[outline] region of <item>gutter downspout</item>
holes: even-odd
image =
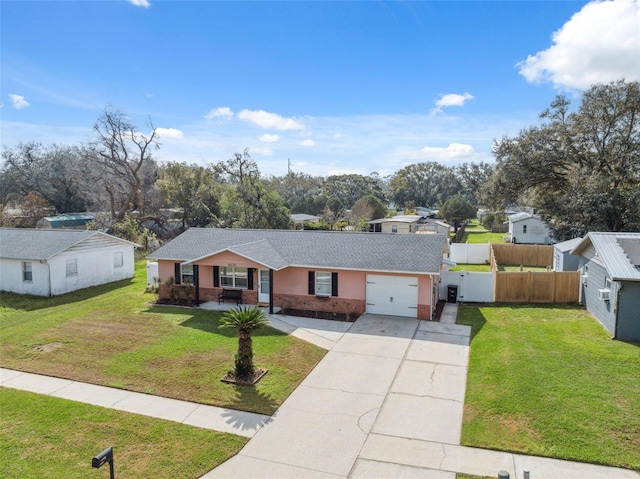
[[[48,272],[47,276],[48,290],[48,296],[51,297],[52,297],[51,285],[51,274],[50,265],[47,260],[46,258],[44,261],[44,263],[47,267]]]
[[[620,293],[622,290],[624,286],[623,284],[617,282],[615,283],[620,286],[617,287],[616,297],[615,310],[614,319],[615,317],[614,335],[612,339],[618,339],[618,329],[619,323],[618,319],[619,311],[619,301]]]
[[[434,276],[430,274],[430,314],[429,321],[433,321],[433,306],[434,286]]]

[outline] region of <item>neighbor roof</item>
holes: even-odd
[[[604,265],[613,280],[623,280],[640,281],[640,233],[631,232],[627,233],[590,232],[585,237],[571,252],[571,254],[580,254],[589,244],[593,244],[598,256]]]
[[[153,259],[171,260],[191,263],[223,251],[230,251],[275,270],[291,266],[359,270],[439,274],[446,243],[446,235],[403,235],[379,233],[366,233],[315,231],[223,229],[219,228],[191,228],[149,256]]]
[[[569,252],[575,248],[582,240],[583,239],[579,237],[577,238],[571,239],[569,240],[554,244],[554,248],[557,249],[562,252]]]
[[[532,214],[525,212],[520,212],[508,216],[508,220],[512,223],[535,217]]]
[[[390,222],[409,223],[415,223],[425,218],[423,216],[415,215],[398,215],[393,217],[389,217],[373,220],[366,222],[369,224],[374,224]]]
[[[81,226],[85,225],[89,222],[95,220],[95,215],[88,213],[69,213],[60,215],[47,217],[42,218],[43,221],[50,223],[52,227],[77,226]]]
[[[93,236],[100,235],[122,242],[128,243],[134,246],[139,246],[134,243],[97,231],[83,230],[61,230],[18,228],[14,229],[8,228],[0,228],[0,258],[34,260],[46,260]]]
[[[302,222],[306,221],[315,222],[319,221],[322,217],[301,213],[297,213],[299,214],[291,214],[290,216],[294,222],[299,223],[297,222]]]

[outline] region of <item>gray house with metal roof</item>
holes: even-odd
[[[216,300],[224,290],[239,290],[244,304],[266,304],[270,307],[354,314],[375,313],[430,319],[437,299],[437,288],[443,256],[449,249],[444,235],[405,235],[318,231],[222,229],[216,228],[191,228],[153,253],[150,258],[158,260],[161,298],[169,297],[170,290],[186,283],[193,283],[196,302]]]
[[[581,302],[591,313],[612,335],[616,339],[634,341],[640,341],[640,233],[608,233],[590,232],[570,253],[579,256],[579,269],[582,275],[581,286]]]
[[[53,296],[88,287],[134,277],[134,249],[136,244],[98,231],[34,229],[16,229],[0,228],[0,290],[4,291],[41,296]]]

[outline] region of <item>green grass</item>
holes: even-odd
[[[493,233],[487,230],[481,225],[479,224],[478,220],[472,220],[465,228],[465,232],[460,242],[463,243],[467,242],[473,244],[493,242],[502,243],[506,233]]]
[[[0,395],[0,477],[8,479],[39,478],[55,478],[94,479],[108,477],[108,463],[99,472],[91,467],[91,458],[109,446],[113,446],[115,477],[130,478],[197,478],[237,453],[248,440],[242,437],[184,425],[42,395],[2,388]]]
[[[153,306],[154,295],[145,293],[145,263],[137,263],[135,279],[87,289],[52,298],[38,298],[4,293],[0,299],[0,364],[4,367],[218,406],[271,415],[325,354],[322,349],[271,328],[256,330],[254,336],[255,366],[267,368],[270,372],[254,387],[238,387],[223,383],[219,379],[233,367],[237,344],[236,331],[219,328],[221,313],[187,308]],[[61,346],[51,350],[41,351],[44,345]]]
[[[460,271],[463,269],[467,271],[474,272],[491,272],[491,268],[489,264],[467,264],[459,263],[454,267],[450,268],[450,271]]]
[[[484,306],[463,305],[459,310],[458,323],[472,325],[472,338],[462,439],[464,445],[630,468],[640,470],[640,363],[640,343],[628,343],[611,340],[608,333],[583,309],[567,306],[488,305]]]

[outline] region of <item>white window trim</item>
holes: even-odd
[[[220,287],[225,288],[248,289],[248,280],[249,268],[244,267],[228,266],[220,266],[219,273],[219,281]],[[227,279],[231,279],[231,284],[225,284],[223,278]],[[242,284],[238,285],[239,280],[242,280],[247,284],[243,285]],[[244,270],[244,273],[241,271]]]
[[[123,267],[124,263],[123,253],[121,252],[115,252],[113,257],[114,259],[114,268],[119,268]]]
[[[69,259],[71,260],[66,260],[65,264],[66,268],[66,277],[73,277],[78,276],[78,270],[77,259]]]
[[[332,272],[317,271],[315,274],[315,294],[318,296],[331,296],[332,288]],[[321,290],[326,289],[328,290],[325,292]]]
[[[24,283],[32,283],[33,281],[33,273],[32,262],[22,262],[22,279]],[[27,278],[27,273],[29,277],[29,279],[27,279]]]

